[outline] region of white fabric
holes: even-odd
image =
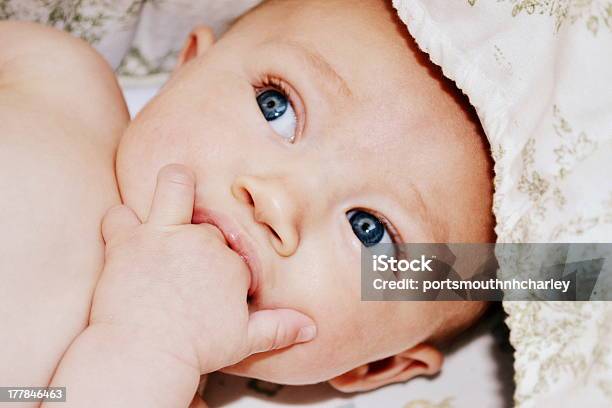
[[[612,5],[610,1],[557,0],[502,0],[498,1],[394,0],[393,4],[419,45],[468,96],[476,109],[490,142],[495,163],[495,186],[494,207],[499,242],[606,242],[612,239]],[[577,303],[505,302],[515,355],[516,404],[521,407],[542,406],[612,406],[612,304],[605,302]]]

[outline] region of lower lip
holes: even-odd
[[[246,246],[240,235],[234,230],[229,230],[227,231],[220,227],[219,223],[215,220],[227,218],[223,215],[209,210],[194,210],[192,221],[193,224],[197,224],[208,223],[213,225],[221,231],[232,250],[238,254],[248,267],[250,274],[250,284],[248,292],[249,297],[253,295],[257,289],[259,283],[255,265],[256,260],[249,258],[248,254],[241,251],[241,247]],[[220,222],[225,225],[229,224],[226,222]]]

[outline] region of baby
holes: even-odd
[[[123,298],[109,291],[99,295],[96,285],[122,273],[103,271],[104,247],[99,225],[107,209],[121,202],[134,211],[112,216],[122,227],[107,222],[106,242],[137,220],[155,220],[154,213],[167,213],[163,226],[187,223],[215,225],[208,233],[232,252],[210,262],[221,275],[223,262],[251,272],[236,285],[248,291],[249,311],[294,310],[289,336],[273,348],[299,343],[290,347],[258,353],[223,368],[225,372],[288,384],[306,384],[328,380],[336,388],[351,393],[438,372],[443,359],[439,347],[477,320],[486,306],[480,302],[360,302],[360,247],[381,242],[493,242],[491,163],[487,144],[467,102],[416,47],[388,2],[381,0],[271,0],[243,16],[216,43],[209,29],[197,27],[188,39],[171,80],[128,126],[128,113],[111,71],[96,53],[79,41],[52,29],[21,23],[0,23],[0,120],[2,130],[0,154],[2,205],[0,309],[3,317],[0,385],[49,385],[66,350],[88,324],[93,293],[108,305]],[[316,325],[316,337],[299,336],[298,317]],[[185,188],[180,199],[164,189],[164,183]],[[227,260],[237,253],[245,262]]]

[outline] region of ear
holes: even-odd
[[[203,54],[208,51],[215,41],[215,37],[211,28],[206,26],[198,26],[192,30],[188,37],[182,50],[179,55],[177,63],[177,68],[179,68],[194,58]]]
[[[439,372],[442,366],[443,356],[441,352],[433,346],[426,344],[420,344],[412,348],[396,355],[358,367],[329,381],[332,386],[340,391],[347,392],[368,391],[389,384],[403,382],[420,375],[433,375]]]

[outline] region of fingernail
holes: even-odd
[[[313,325],[309,326],[308,326],[301,328],[296,339],[296,342],[300,343],[309,341],[313,339],[316,335],[316,327]]]

